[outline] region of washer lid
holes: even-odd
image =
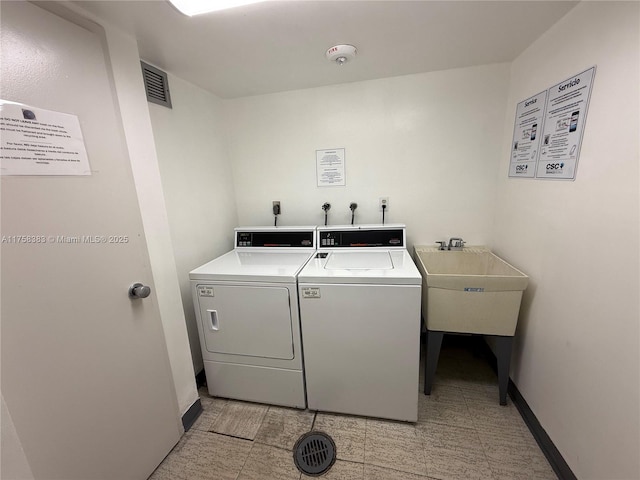
[[[329,257],[325,265],[325,269],[332,270],[347,269],[351,270],[368,269],[388,270],[394,268],[389,251],[366,251],[362,252],[354,251],[348,252],[334,252]]]
[[[318,251],[298,274],[298,284],[354,284],[421,285],[422,279],[419,272],[407,250],[366,250],[351,249],[338,251],[334,250]]]

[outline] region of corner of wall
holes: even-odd
[[[237,211],[231,167],[228,156],[226,121],[221,99],[167,71],[172,98],[173,109],[150,104],[149,111],[158,162],[159,171],[165,196],[167,216],[188,334],[194,371],[199,372],[203,367],[201,349],[188,272],[232,248],[233,229],[237,224]],[[187,158],[189,162],[176,162],[177,158]]]

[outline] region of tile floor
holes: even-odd
[[[200,390],[203,413],[152,475],[149,480],[301,480],[308,477],[300,473],[293,463],[292,449],[298,437],[311,430],[319,430],[330,434],[336,443],[337,462],[322,478],[329,480],[515,480],[522,479],[549,480],[557,478],[510,399],[506,407],[498,404],[497,378],[486,359],[472,351],[470,342],[448,341],[446,335],[431,396],[419,395],[419,418],[416,424],[292,409],[210,397],[204,388]]]

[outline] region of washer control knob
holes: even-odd
[[[145,298],[149,296],[151,292],[151,288],[141,283],[135,283],[129,287],[128,293],[130,298]]]

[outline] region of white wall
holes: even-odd
[[[512,377],[537,417],[579,479],[640,479],[639,462],[639,266],[639,32],[640,3],[582,2],[513,62],[500,168],[493,248],[531,276],[517,333]],[[592,66],[597,66],[576,181],[544,181],[506,178],[516,103]]]
[[[203,363],[188,275],[189,271],[233,248],[233,228],[237,226],[237,214],[232,176],[226,148],[223,110],[221,100],[215,96],[169,73],[168,78],[172,101],[172,109],[149,103],[150,112],[166,204],[175,260],[189,336],[194,369],[198,373],[203,367]]]
[[[387,221],[407,223],[409,242],[431,244],[437,240],[456,235],[474,243],[487,243],[492,227],[496,173],[500,156],[509,67],[506,63],[392,78],[237,99],[225,102],[229,131],[229,152],[232,163],[240,224],[268,225],[273,223],[272,200],[282,201],[282,214],[278,221],[281,225],[323,224],[321,205],[326,201],[332,203],[329,224],[350,223],[349,202],[357,201],[356,223],[379,223],[378,197],[389,196]],[[315,150],[341,147],[346,149],[346,187],[316,187]]]

